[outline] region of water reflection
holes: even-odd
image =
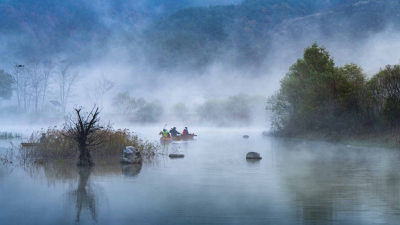
[[[78,168],[74,162],[70,164],[61,162],[45,165],[26,166],[28,174],[35,179],[30,179],[25,171],[22,176],[19,169],[15,170],[13,176],[7,176],[1,181],[2,170],[0,167],[0,187],[3,182],[2,208],[7,221],[24,224],[19,212],[23,211],[38,224],[69,224],[74,221],[78,223],[121,224],[252,224],[398,224],[400,217],[400,173],[399,152],[385,149],[357,148],[319,142],[310,143],[304,140],[282,140],[251,135],[251,139],[243,140],[241,135],[225,135],[226,129],[217,134],[210,134],[199,141],[171,144],[163,150],[165,154],[176,150],[185,154],[185,158],[178,160],[171,160],[167,155],[144,159],[144,164],[132,165],[120,165],[119,157],[96,160],[96,166],[90,169]],[[250,151],[258,151],[263,157],[262,161],[245,160],[245,154]],[[60,208],[55,202],[65,202]],[[42,181],[48,182],[47,188]],[[8,206],[14,202],[13,208]]]
[[[142,168],[142,164],[141,163],[139,164],[121,164],[121,168],[122,174],[126,177],[133,177],[137,176],[140,172]]]
[[[104,212],[104,207],[108,205],[108,200],[103,187],[97,183],[98,180],[111,179],[114,177],[122,176],[132,178],[136,177],[140,172],[142,168],[142,164],[129,164],[125,165],[114,161],[111,163],[107,161],[98,161],[98,164],[94,167],[90,168],[84,167],[77,167],[75,163],[66,163],[62,162],[43,164],[45,165],[35,164],[25,165],[22,169],[28,173],[33,178],[37,180],[46,180],[48,186],[60,187],[60,185],[67,184],[69,191],[63,196],[67,197],[64,200],[69,212],[72,208],[73,213],[72,217],[76,224],[88,222],[84,220],[89,219],[96,223],[99,221],[99,213],[100,211]],[[1,179],[2,171],[6,168],[0,167],[0,177]]]
[[[337,220],[347,221],[349,217],[372,217],[376,214],[386,214],[384,223],[392,223],[394,216],[400,215],[400,173],[393,171],[399,171],[397,152],[388,150],[383,153],[384,150],[374,151],[374,149],[361,149],[354,148],[350,150],[346,147],[326,144],[325,145],[295,144],[285,143],[285,149],[278,153],[277,164],[281,181],[294,201],[296,206],[296,214],[298,219],[307,223],[329,224]]]
[[[89,177],[92,171],[92,168],[84,167],[79,167],[78,170],[79,177],[78,184],[75,190],[68,193],[68,197],[69,201],[73,202],[75,206],[76,210],[76,214],[75,223],[80,223],[82,211],[85,213],[88,212],[90,213],[92,219],[97,222],[98,213],[97,212],[98,198],[95,186],[89,182]]]
[[[246,162],[249,164],[259,164],[261,160],[259,159],[246,159]]]

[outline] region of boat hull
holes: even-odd
[[[39,146],[42,144],[38,143],[21,143],[21,146],[26,147],[30,147]]]
[[[194,139],[194,135],[186,135],[184,136],[173,136],[172,139],[175,140],[179,141],[184,140],[192,140]]]
[[[172,137],[161,137],[160,140],[160,142],[171,142],[173,140]]]

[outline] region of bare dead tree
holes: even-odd
[[[73,140],[78,143],[79,151],[80,152],[78,166],[93,166],[94,164],[91,157],[90,151],[90,147],[102,144],[104,139],[107,134],[108,129],[103,127],[99,123],[100,119],[99,114],[100,113],[99,108],[95,107],[88,113],[82,112],[82,107],[78,108],[74,108],[75,113],[68,116],[66,116],[66,121],[64,125],[65,131],[64,136]]]
[[[59,89],[60,101],[60,102],[62,106],[62,112],[65,113],[66,106],[72,91],[73,87],[75,86],[79,76],[79,74],[80,73],[71,71],[71,67],[72,63],[67,60],[59,60],[56,64],[56,71],[54,79],[55,83],[57,83]]]

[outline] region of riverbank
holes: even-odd
[[[263,135],[266,136],[286,138],[301,139],[313,141],[325,141],[333,143],[340,143],[344,145],[347,145],[363,147],[378,147],[393,149],[400,149],[400,134],[389,133],[383,134],[376,134],[378,133],[370,134],[359,135],[347,136],[343,136],[336,134],[323,134],[319,132],[310,132],[296,135],[292,136],[287,136],[265,132],[263,132]]]

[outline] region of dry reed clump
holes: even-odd
[[[21,148],[20,151],[22,158],[40,162],[58,160],[73,160],[77,159],[78,153],[78,145],[75,140],[70,139],[63,135],[66,130],[64,129],[60,130],[55,127],[53,128],[49,128],[46,132],[40,131],[33,133],[30,139],[30,143],[36,143],[36,146]],[[98,145],[89,147],[91,154],[94,158],[115,157],[120,157],[123,149],[127,146],[133,146],[140,151],[143,156],[154,156],[159,148],[158,144],[144,140],[134,133],[129,131],[129,129],[120,130],[116,130],[109,128],[98,132],[106,132],[102,143]],[[43,143],[39,143],[42,132],[46,134],[46,138]]]

